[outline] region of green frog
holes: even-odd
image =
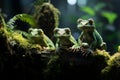
[[[55,48],[54,44],[51,39],[48,38],[44,33],[42,29],[33,28],[29,28],[28,33],[30,33],[30,36],[32,43],[37,44],[39,44],[43,49],[48,50],[55,50]]]
[[[84,44],[88,44],[86,45],[89,46],[90,49],[94,51],[94,50],[99,49],[103,49],[101,50],[106,49],[106,44],[107,43],[103,42],[103,40],[101,36],[96,29],[95,26],[94,20],[91,18],[87,20],[84,20],[80,18],[77,20],[77,28],[82,31],[78,39],[78,43],[80,46],[84,46]]]
[[[78,44],[74,37],[72,36],[70,28],[66,27],[67,28],[55,28],[54,31],[54,35],[57,40],[56,43],[56,49],[67,49],[72,48],[73,49],[78,47]]]

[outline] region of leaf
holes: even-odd
[[[95,10],[89,7],[85,6],[86,7],[81,7],[81,9],[82,11],[87,13],[88,14],[92,16],[95,16]]]
[[[99,3],[94,7],[95,11],[99,11],[104,7],[107,5],[104,3]]]
[[[20,20],[29,24],[33,27],[36,27],[36,22],[32,16],[27,14],[23,14],[25,13],[21,14],[18,14],[14,16],[14,17],[9,20],[7,24],[11,27],[14,28],[14,25],[15,21],[20,19]]]
[[[0,23],[2,23],[5,28],[6,26],[6,24],[3,16],[1,12],[0,14]]]
[[[107,18],[107,19],[109,23],[109,24],[113,24],[113,23],[117,17],[117,14],[113,12],[105,11],[101,13],[102,16],[106,18]]]

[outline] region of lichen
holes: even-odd
[[[60,11],[56,8],[50,3],[44,2],[46,3],[44,3],[41,5],[36,5],[35,10],[36,10],[34,14],[33,15],[33,16],[37,22],[38,26],[35,26],[42,29],[43,29],[43,30],[45,33],[49,38],[53,37],[53,30],[56,26],[57,28],[59,24],[59,19]]]

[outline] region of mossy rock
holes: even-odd
[[[110,58],[108,62],[108,64],[102,71],[102,76],[103,80],[119,80],[120,78],[120,53],[118,52],[116,53],[114,53]]]
[[[49,79],[56,80],[66,80],[64,79],[68,80],[81,79],[87,80],[88,78],[93,80],[97,80],[100,79],[101,70],[106,67],[107,63],[108,59],[109,61],[110,56],[108,52],[104,50],[96,50],[93,55],[92,55],[86,57],[81,55],[81,53],[74,53],[68,52],[70,53],[64,52],[63,53],[58,55],[59,54],[57,54],[53,56],[51,55],[48,61],[45,69],[44,70],[44,78],[47,80],[51,80]],[[91,74],[92,76],[89,75]],[[68,57],[65,57],[66,56]]]

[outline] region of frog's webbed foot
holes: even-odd
[[[93,54],[93,50],[89,49],[81,49],[82,56],[86,57],[92,54]]]
[[[101,51],[102,50],[106,50],[107,48],[106,43],[104,41],[100,46]]]
[[[48,52],[51,51],[55,51],[55,48],[47,47],[42,47],[44,49],[42,50]]]
[[[93,52],[90,48],[88,44],[89,43],[82,43],[81,47],[80,47],[82,55],[83,56],[87,57],[88,56],[92,54],[93,54]]]
[[[76,53],[80,52],[80,47],[71,47],[66,50],[69,52]]]
[[[83,43],[82,42],[81,47],[85,48],[89,48],[89,44],[87,43]]]

